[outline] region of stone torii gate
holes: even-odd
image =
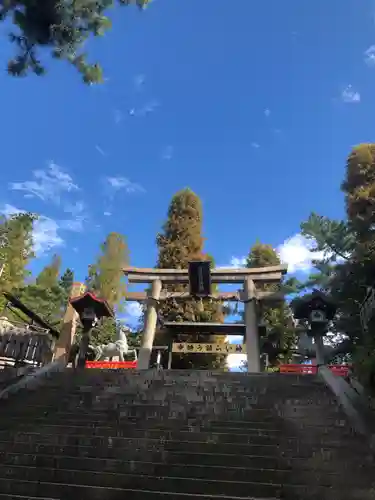
[[[215,284],[243,284],[243,289],[236,292],[223,292],[210,295],[209,299],[221,301],[240,301],[244,303],[245,315],[245,323],[244,327],[246,343],[248,372],[260,372],[260,364],[259,334],[258,330],[259,316],[258,305],[260,301],[273,302],[278,302],[284,299],[284,294],[280,292],[257,290],[257,284],[280,284],[283,276],[287,271],[287,266],[280,265],[258,268],[219,268],[210,270],[211,282]],[[166,299],[184,300],[190,297],[189,292],[169,292],[163,289],[163,285],[180,284],[189,284],[189,271],[185,269],[155,269],[127,267],[122,270],[127,277],[130,284],[138,283],[151,284],[149,292],[127,292],[125,300],[146,302],[147,306],[143,334],[138,363],[138,369],[148,369],[154,340],[157,322],[159,302]],[[217,324],[212,324],[213,330]],[[184,323],[180,323],[182,328]]]

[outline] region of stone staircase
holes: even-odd
[[[63,372],[52,374],[39,389],[21,391],[0,402],[0,499],[119,500],[215,500],[274,499],[365,500],[375,499],[375,470],[366,441],[354,434],[332,395],[318,379],[312,376],[269,374],[256,375],[191,371],[147,372],[88,370],[78,372],[68,369]]]

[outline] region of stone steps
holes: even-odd
[[[250,419],[246,420],[240,420],[233,418],[229,419],[227,414],[225,420],[220,420],[220,416],[203,418],[199,418],[199,416],[188,416],[182,420],[179,416],[169,416],[166,418],[158,418],[158,416],[148,415],[143,419],[139,417],[114,410],[92,414],[88,412],[54,412],[53,409],[44,411],[44,408],[39,408],[36,412],[25,411],[22,417],[14,416],[10,413],[6,415],[2,411],[0,417],[0,425],[7,425],[16,424],[21,420],[29,420],[30,415],[38,419],[47,419],[52,423],[56,421],[73,421],[78,424],[97,425],[101,424],[104,425],[109,422],[113,425],[131,424],[136,425],[156,427],[160,425],[163,427],[168,426],[173,429],[182,426],[202,426],[209,427],[213,426],[217,429],[222,428],[231,428],[235,426],[237,429],[248,428],[255,428],[261,430],[281,430],[285,422],[282,418],[260,421]],[[337,431],[345,429],[349,432],[350,426],[341,415],[337,418],[320,421],[309,422],[304,419],[293,418],[293,429],[298,430],[317,430],[329,432],[330,427]]]
[[[123,456],[130,460],[133,449],[142,449],[145,453],[155,449],[161,452],[177,451],[195,453],[241,454],[267,456],[280,456],[281,452],[301,458],[307,458],[317,453],[329,456],[333,448],[315,443],[306,445],[298,440],[291,442],[283,439],[280,444],[266,443],[260,444],[199,442],[145,438],[94,436],[55,434],[44,434],[37,432],[13,432],[10,437],[5,430],[0,438],[2,443],[7,443],[11,452],[12,444],[17,443],[32,444],[36,446],[43,444],[64,448],[75,447],[108,448],[108,452],[114,453],[114,456]],[[342,450],[348,448],[353,449],[353,444],[346,446],[344,442],[342,445],[336,445]],[[357,443],[356,448],[361,449],[361,444]]]
[[[46,412],[61,413],[87,412],[89,410],[93,418],[97,415],[101,415],[109,410],[117,411],[120,417],[133,416],[140,418],[147,418],[147,416],[164,419],[174,415],[183,415],[192,417],[196,416],[209,417],[216,414],[220,414],[224,418],[233,421],[239,420],[244,421],[260,422],[272,421],[278,418],[282,417],[298,419],[320,417],[323,410],[327,421],[341,417],[342,413],[338,406],[332,409],[307,406],[294,407],[289,405],[266,408],[248,407],[243,407],[233,404],[221,407],[221,404],[211,403],[198,403],[194,402],[191,406],[187,408],[180,402],[171,402],[164,404],[160,403],[156,404],[137,403],[129,404],[110,401],[100,401],[91,405],[86,403],[77,404],[71,403],[51,405],[35,404],[24,409],[24,413]],[[2,413],[2,418],[13,413],[11,409],[5,409]]]
[[[145,428],[141,429],[136,426],[128,427],[116,426],[86,425],[70,425],[66,422],[58,425],[52,424],[46,419],[36,427],[35,423],[25,422],[18,424],[16,429],[12,428],[15,433],[35,433],[47,435],[63,434],[64,436],[85,437],[147,439],[166,441],[194,442],[222,444],[259,445],[277,445],[282,439],[284,447],[288,442],[293,449],[300,443],[312,443],[308,433],[304,433],[301,437],[294,435],[287,436],[278,432],[271,433],[257,429],[246,433],[235,433],[201,429],[197,430],[185,429],[172,430],[167,428],[163,429]],[[314,437],[314,444],[326,447],[355,447],[358,442],[353,436],[346,435],[345,444],[339,439],[341,435],[333,437],[329,433]],[[0,440],[4,440],[9,433],[9,429],[0,430]]]
[[[179,494],[230,496],[245,498],[249,497],[262,498],[316,498],[327,499],[331,493],[331,488],[341,483],[340,478],[335,476],[327,486],[321,486],[316,483],[309,486],[302,484],[289,484],[283,479],[279,482],[273,482],[231,481],[218,478],[212,480],[208,479],[148,475],[136,473],[130,474],[125,473],[119,474],[104,472],[85,471],[68,469],[42,468],[27,466],[0,466],[0,489],[5,492],[2,487],[5,481],[12,481],[21,484],[35,484],[34,488],[27,490],[32,495],[54,496],[57,484],[62,495],[69,490],[73,493],[73,486],[75,486],[75,495],[81,497],[80,492],[84,490],[91,489],[92,498],[98,498],[95,492],[98,488],[105,488],[108,494],[114,489],[132,489],[130,490],[161,492]],[[17,493],[25,494],[26,490],[17,489]],[[343,488],[339,498],[345,492]],[[55,488],[50,487],[55,484]]]
[[[192,463],[180,463],[169,460],[170,458],[174,459],[177,457],[169,457],[168,463],[152,461],[122,460],[67,456],[63,455],[58,456],[42,454],[24,454],[20,456],[14,453],[7,453],[1,456],[3,465],[8,467],[17,466],[23,466],[84,471],[91,471],[95,473],[104,472],[119,474],[130,474],[139,473],[145,475],[163,477],[163,476],[216,480],[219,476],[223,481],[230,481],[270,483],[300,484],[301,479],[296,476],[292,468],[288,463],[285,469],[232,466],[224,465],[212,465]],[[340,476],[333,471],[316,470],[315,481],[321,486],[330,486],[332,479],[337,480]],[[356,476],[352,474],[351,478],[353,484],[359,485]]]
[[[137,490],[129,488],[103,487],[94,487],[85,485],[67,484],[45,483],[4,479],[0,479],[0,491],[9,491],[10,495],[3,493],[3,498],[7,500],[25,499],[52,500],[70,500],[74,499],[87,500],[124,500],[124,498],[128,498],[132,500],[235,500],[280,500],[275,497],[262,499],[253,497],[249,495],[245,497],[219,495],[201,494],[197,495],[186,493],[164,492],[149,490]]]
[[[225,466],[229,464],[234,467],[247,467],[251,468],[258,467],[261,469],[277,469],[279,466],[279,459],[271,455],[267,456],[251,455],[236,455],[228,453],[214,453],[178,451],[171,451],[159,450],[154,447],[147,450],[136,448],[127,451],[127,460],[163,462],[168,455],[168,463],[181,463],[186,462],[201,465]],[[40,444],[36,445],[20,442],[11,444],[7,442],[0,441],[0,456],[3,459],[10,454],[32,455],[67,456],[81,458],[96,458],[102,460],[123,460],[123,453],[113,448],[103,449],[97,449],[92,447],[82,446],[66,446],[62,447],[48,444]],[[284,458],[284,468],[291,464],[295,463],[299,458]]]
[[[113,500],[128,498],[132,500],[309,500],[369,500],[373,483],[373,468],[365,443],[354,434],[336,403],[335,399],[316,376],[228,374],[182,371],[160,372],[112,371],[91,370],[79,371],[68,370],[46,378],[44,386],[31,390],[23,390],[3,401],[0,419],[0,499],[23,498]]]
[[[232,422],[216,421],[197,423],[192,420],[190,424],[176,419],[162,422],[156,419],[142,420],[132,422],[129,420],[125,420],[116,421],[116,426],[109,425],[108,418],[106,420],[95,421],[91,418],[78,420],[74,418],[74,414],[67,414],[72,418],[67,418],[66,415],[54,414],[50,415],[34,417],[33,424],[39,428],[39,426],[58,426],[75,427],[84,429],[88,432],[96,432],[92,429],[110,429],[112,433],[121,432],[128,432],[131,434],[137,431],[144,430],[175,432],[186,432],[193,433],[195,432],[225,434],[232,436],[237,440],[237,435],[250,436],[259,436],[265,435],[269,436],[273,439],[279,439],[281,435],[288,437],[296,438],[295,433],[286,434],[286,429],[281,426],[278,428],[273,428],[268,425],[263,425],[259,422],[252,423],[237,421]],[[306,432],[312,429],[319,430],[321,438],[327,437],[332,438],[357,438],[354,430],[347,426],[338,426],[328,428],[322,425],[320,427],[301,424],[299,426],[294,423],[294,429]],[[31,423],[28,418],[24,416],[14,416],[10,422],[0,420],[0,424],[7,428],[10,426],[20,428],[25,424]],[[345,425],[347,421],[343,421]]]

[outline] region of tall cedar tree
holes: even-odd
[[[266,325],[266,335],[261,340],[261,351],[268,352],[271,365],[276,365],[280,360],[287,361],[291,358],[291,350],[296,342],[296,332],[292,318],[292,313],[285,301],[276,305],[262,304],[261,312]],[[256,242],[251,249],[247,258],[246,267],[251,268],[272,266],[281,264],[279,257],[274,249],[271,245]],[[276,291],[281,288],[279,284],[262,284],[262,290]],[[280,350],[279,354],[273,347],[273,343]],[[261,289],[261,285],[259,283],[256,288]]]
[[[317,251],[326,251],[326,259],[316,265],[318,272],[313,275],[307,284],[309,286],[316,284],[328,293],[338,308],[333,328],[336,333],[347,335],[349,339],[342,342],[337,347],[341,354],[352,353],[356,371],[364,383],[368,383],[375,375],[375,340],[372,335],[363,332],[359,318],[360,307],[365,296],[367,287],[372,287],[375,264],[374,226],[375,218],[375,144],[361,144],[353,149],[348,158],[345,177],[341,187],[344,193],[347,217],[347,221],[334,221],[313,213],[308,220],[301,225],[302,233],[317,241]],[[371,332],[374,325],[370,325],[369,332]]]
[[[126,288],[122,269],[129,264],[129,253],[127,244],[124,235],[112,231],[101,246],[101,254],[95,264],[89,267],[89,275],[86,281],[87,288],[93,291],[97,296],[106,300],[112,308],[121,309]],[[104,319],[100,325],[95,329],[92,336],[92,340],[94,344],[100,344],[115,340],[116,336],[116,321],[112,319]]]
[[[0,280],[0,292],[11,292],[23,285],[29,273],[27,266],[34,256],[32,235],[33,225],[36,216],[30,213],[22,213],[12,215],[8,218],[2,217],[0,221],[0,256],[1,260],[0,265],[4,265]],[[1,296],[0,300],[2,307],[6,303]]]
[[[189,262],[195,260],[209,260],[213,263],[212,257],[203,252],[204,239],[202,235],[202,206],[200,198],[188,188],[180,191],[173,197],[168,210],[168,216],[161,233],[157,237],[158,255],[157,268],[166,268],[187,269]],[[173,299],[166,299],[160,306],[159,314],[162,321],[173,321],[178,322],[185,321],[192,322],[223,321],[223,315],[220,306],[212,301],[201,301],[190,298],[184,301],[177,301]],[[183,369],[198,368],[210,369],[225,366],[225,357],[201,354],[188,355],[173,355],[173,368]],[[187,337],[179,336],[173,341],[198,342],[224,342],[224,337],[206,336],[195,336]],[[165,288],[169,292],[178,292],[187,291],[189,287],[182,285],[170,285]],[[161,345],[169,340],[158,333],[156,344]]]
[[[8,70],[11,75],[20,77],[25,76],[30,72],[40,75],[45,74],[45,69],[38,57],[38,52],[49,50],[53,58],[67,61],[77,68],[86,84],[103,82],[102,71],[98,64],[88,64],[83,47],[90,36],[103,36],[111,26],[111,20],[105,15],[114,4],[125,5],[135,4],[141,9],[145,7],[149,0],[88,0],[2,0],[0,7],[0,21],[10,20],[16,29],[9,36],[10,41],[15,45],[17,52],[15,58],[8,63]]]
[[[44,267],[36,279],[36,284],[42,286],[46,288],[51,288],[59,285],[59,279],[61,264],[61,257],[55,254],[52,259],[51,263]]]

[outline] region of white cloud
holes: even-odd
[[[75,191],[79,190],[79,188],[73,181],[72,177],[54,162],[50,162],[46,170],[34,170],[32,173],[35,180],[31,180],[22,182],[13,182],[8,185],[11,190],[21,191],[25,192],[25,196],[30,197],[37,197],[44,201],[51,201],[58,204],[60,203],[61,196],[63,193]]]
[[[353,85],[349,85],[342,91],[341,96],[343,102],[348,103],[359,103],[361,99],[360,93],[359,92],[354,90],[352,86]]]
[[[107,177],[106,180],[112,190],[116,191],[121,190],[125,190],[125,192],[130,194],[135,193],[144,193],[145,189],[140,185],[136,183],[131,182],[128,178],[122,177]]]
[[[238,257],[232,256],[229,264],[219,266],[215,266],[219,269],[236,268],[246,267],[247,258],[245,256],[241,257]]]
[[[69,220],[63,220],[59,221],[59,227],[64,230],[76,232],[82,232],[84,228],[83,226],[86,219],[83,217],[76,217],[75,219]]]
[[[171,160],[173,156],[174,150],[173,146],[169,145],[163,150],[162,155],[162,159],[167,161]]]
[[[267,107],[264,111],[264,114],[267,119],[270,115],[271,113],[271,110],[268,108]]]
[[[61,246],[64,244],[64,240],[59,236],[58,232],[60,228],[58,223],[49,217],[44,216],[40,216],[33,224],[33,233],[34,251],[39,256],[55,247]],[[11,216],[12,214],[25,213],[26,211],[5,203],[0,212],[7,217]]]
[[[230,267],[238,268],[239,267],[245,267],[246,265],[247,259],[245,256],[241,257],[233,257],[233,255],[230,261]]]
[[[330,255],[324,252],[315,252],[316,244],[313,240],[308,239],[300,234],[295,234],[295,235],[287,239],[275,249],[282,263],[288,265],[288,273],[303,272],[309,272],[313,267],[312,261],[315,260],[319,261]],[[240,257],[232,256],[230,263],[224,266],[217,266],[222,269],[229,268],[237,268],[246,267],[247,258],[244,256]]]
[[[143,88],[145,81],[145,75],[143,74],[139,74],[134,77],[133,82],[135,90],[139,91]]]
[[[231,344],[242,344],[243,342],[243,336],[241,335],[230,335],[226,337],[226,341]]]
[[[112,215],[112,213],[108,211],[104,211],[106,212],[103,212],[103,215],[108,217]]]
[[[364,59],[366,64],[371,67],[375,67],[375,45],[372,45],[365,51],[364,55]]]
[[[99,153],[100,154],[104,157],[108,155],[107,154],[99,145],[95,145],[95,148]]]
[[[33,233],[34,249],[37,255],[40,255],[47,252],[53,248],[61,246],[64,244],[64,240],[60,237],[58,233],[59,227],[58,223],[52,219],[44,216],[40,216],[39,219],[34,222],[34,229]]]
[[[242,368],[243,364],[247,359],[247,358],[246,354],[229,354],[227,357],[227,365],[230,371],[237,371]]]
[[[125,314],[123,318],[124,323],[133,328],[137,327],[141,316],[143,311],[142,310],[142,305],[138,302],[128,302],[126,305],[126,310]]]
[[[134,107],[129,110],[129,115],[142,117],[148,114],[153,112],[160,106],[160,102],[155,99],[150,101],[143,106],[138,109],[134,108]]]
[[[277,251],[279,255],[281,262],[288,265],[288,272],[293,273],[298,271],[307,272],[313,268],[312,260],[322,260],[324,256],[324,252],[313,252],[315,245],[314,241],[309,240],[300,234],[297,234],[284,241],[284,243],[278,246]]]
[[[113,115],[116,126],[117,125],[121,122],[123,118],[123,114],[121,110],[117,109],[116,108],[113,112]]]
[[[64,206],[64,212],[69,213],[74,216],[76,216],[83,213],[86,207],[84,202],[83,201],[79,201],[77,202],[69,204],[71,203],[69,203]]]
[[[66,219],[59,221],[59,225],[61,229],[68,230],[76,232],[81,232],[83,229],[84,222],[86,222],[88,218],[87,214],[85,214],[86,204],[82,201],[77,201],[77,202],[65,205],[63,209],[65,213],[71,214],[73,217],[73,219]]]
[[[19,213],[25,213],[26,211],[13,206],[14,205],[5,204],[1,210],[0,213],[6,217],[8,218],[9,217],[12,215]]]
[[[251,145],[252,148],[256,149],[260,148],[260,144],[256,142],[252,142]]]

